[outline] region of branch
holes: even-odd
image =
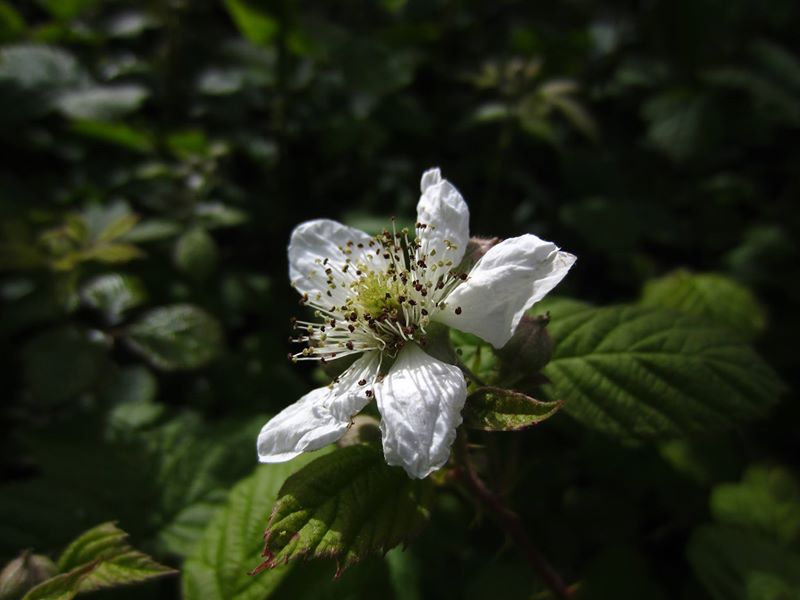
[[[561,600],[571,600],[572,596],[571,590],[566,586],[560,576],[536,547],[526,532],[524,525],[519,516],[505,504],[503,500],[488,487],[475,471],[469,460],[465,436],[460,432],[457,443],[457,450],[459,457],[457,470],[458,475],[488,512],[493,515],[507,535],[511,538],[530,565],[534,568],[548,588]]]

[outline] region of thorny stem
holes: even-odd
[[[560,576],[536,547],[526,532],[524,525],[519,516],[505,504],[501,497],[491,490],[478,475],[469,460],[466,436],[460,431],[457,441],[457,474],[484,508],[493,515],[501,527],[517,546],[527,561],[536,571],[542,580],[558,599],[565,600],[571,600],[572,594]]]

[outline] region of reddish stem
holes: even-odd
[[[567,587],[560,576],[536,547],[526,532],[524,525],[519,516],[504,503],[502,499],[488,487],[475,471],[469,460],[465,436],[459,434],[458,447],[460,458],[458,465],[458,475],[471,491],[476,499],[493,515],[507,535],[511,538],[528,562],[533,567],[550,590],[561,600],[571,600],[572,596],[571,590]]]

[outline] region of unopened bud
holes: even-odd
[[[21,598],[31,589],[37,585],[51,578],[57,574],[57,569],[52,560],[45,556],[32,553],[26,549],[20,556],[7,564],[0,573],[0,600],[17,600]]]
[[[467,274],[472,268],[486,253],[490,249],[501,241],[498,237],[486,238],[471,237],[468,243],[463,257],[458,270]]]
[[[516,373],[525,377],[529,377],[543,368],[550,360],[553,350],[553,342],[547,331],[546,327],[549,321],[549,315],[542,315],[535,317],[530,317],[526,315],[521,320],[513,336],[503,348],[496,352],[501,359],[503,370],[512,373]]]

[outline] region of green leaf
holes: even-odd
[[[707,96],[690,91],[678,90],[668,90],[651,99],[643,105],[643,117],[649,122],[647,135],[651,143],[675,161],[684,161],[698,155],[710,145],[712,137],[709,127],[713,112],[710,100]]]
[[[68,546],[58,560],[58,567],[63,573],[82,568],[87,564],[95,565],[80,582],[80,592],[90,591],[144,581],[176,572],[170,568],[159,564],[147,555],[133,549],[127,542],[128,534],[118,528],[112,523],[105,523],[86,532]]]
[[[218,251],[215,241],[203,227],[193,227],[180,236],[176,242],[173,255],[175,264],[177,268],[193,278],[200,281],[208,278],[216,268],[218,260]]]
[[[270,569],[301,557],[336,558],[339,572],[370,554],[382,553],[407,540],[421,529],[428,519],[431,490],[430,480],[411,480],[400,468],[386,466],[381,450],[367,445],[355,445],[340,449],[316,460],[288,479],[281,489],[265,533],[264,561],[259,569]]]
[[[224,4],[236,25],[242,34],[247,40],[256,45],[267,45],[273,40],[279,29],[278,21],[273,17],[246,0],[225,0]]]
[[[764,312],[748,289],[723,275],[711,273],[695,274],[680,270],[666,276],[649,282],[644,287],[641,304],[649,307],[671,309],[688,315],[692,315],[729,328],[748,339],[753,338],[764,329],[766,318]]]
[[[144,257],[144,252],[136,246],[131,244],[115,243],[107,243],[92,247],[79,255],[81,260],[93,260],[108,264],[126,263],[136,259]]]
[[[138,109],[150,94],[146,89],[137,85],[99,86],[70,90],[59,95],[55,102],[55,106],[64,116],[72,119],[96,121],[112,121]]]
[[[781,467],[768,467],[758,466],[749,468],[740,483],[718,485],[713,491],[710,500],[711,510],[716,520],[722,523],[747,528],[769,535],[785,544],[789,544],[800,541],[800,484],[790,471]]]
[[[174,221],[159,219],[150,219],[136,224],[132,229],[123,235],[120,239],[127,242],[138,243],[156,241],[173,237],[177,235],[181,232],[181,225]]]
[[[738,336],[724,329],[669,311],[624,305],[593,309],[574,303],[553,314],[549,329],[556,342],[554,357],[542,372],[554,383],[545,387],[550,397],[564,399],[567,412],[588,426],[615,435],[632,438],[670,437],[730,427],[745,420],[763,415],[777,400],[783,386],[774,371]]]
[[[253,443],[266,418],[260,415],[246,421],[217,420],[208,425],[193,413],[184,414],[150,430],[118,430],[109,438],[104,428],[84,425],[85,418],[59,423],[29,441],[32,457],[42,476],[3,485],[0,489],[0,511],[5,517],[0,523],[0,552],[16,552],[20,547],[57,548],[99,520],[119,519],[135,537],[156,545],[163,552],[183,556],[192,551],[214,513],[224,501],[232,485],[252,471],[254,460]],[[58,511],[53,510],[53,498],[58,498]],[[121,402],[132,401],[136,398],[122,398]]]
[[[72,55],[58,48],[35,44],[18,44],[0,49],[0,108],[0,123],[12,124],[21,119],[33,118],[44,115],[51,110],[56,99],[62,91],[86,84],[91,81],[87,73]]]
[[[64,20],[68,20],[77,16],[81,13],[95,5],[98,4],[99,0],[38,0],[38,3],[50,13],[54,17]]]
[[[757,535],[735,529],[715,526],[704,526],[693,533],[687,548],[687,556],[696,574],[714,600],[800,600],[800,556],[789,552],[780,545]]]
[[[23,600],[70,600],[76,596],[79,592],[81,583],[95,567],[95,564],[89,563],[77,569],[56,576],[38,585],[29,591],[23,598]]]
[[[80,293],[83,300],[87,305],[103,312],[108,320],[113,323],[118,322],[125,311],[143,304],[147,299],[147,293],[142,280],[135,276],[119,273],[108,273],[94,278],[83,286]]]
[[[137,583],[174,573],[174,570],[158,563],[148,556],[132,548],[127,542],[128,534],[118,528],[112,523],[105,523],[86,532],[68,546],[59,559],[58,566],[61,574],[35,587],[25,596],[23,600],[69,600],[79,593]]]
[[[20,36],[25,30],[26,25],[24,20],[17,10],[6,1],[0,2],[0,42],[6,43]]]
[[[221,350],[222,342],[222,330],[217,320],[205,311],[192,305],[180,304],[157,308],[150,311],[141,317],[126,329],[125,338],[132,348],[143,356],[155,366],[165,370],[190,369],[201,367],[214,359]]]
[[[536,424],[550,417],[558,411],[564,403],[560,401],[544,402],[536,400],[522,393],[495,387],[481,387],[468,396],[463,412],[464,424],[469,427],[489,431],[513,431],[523,429]]]
[[[468,370],[473,374],[484,384],[493,383],[497,378],[500,367],[498,358],[492,346],[477,336],[450,328],[449,335],[450,341],[459,359]]]
[[[102,397],[110,406],[107,415],[107,421],[112,432],[129,432],[153,423],[163,414],[166,408],[163,404],[155,402],[158,386],[155,376],[145,366],[137,365],[117,370],[111,382],[103,391]]]
[[[236,226],[246,222],[248,218],[247,214],[240,209],[234,208],[218,202],[206,202],[198,203],[194,208],[195,216],[198,222],[207,228],[212,229],[218,227],[227,227]]]
[[[75,134],[89,138],[123,147],[136,152],[149,153],[154,150],[153,136],[149,131],[136,128],[124,123],[86,120],[77,120],[72,122],[70,128]]]
[[[308,454],[299,457],[288,463],[259,466],[253,474],[237,484],[231,491],[226,504],[216,515],[209,525],[182,568],[182,589],[184,598],[188,600],[258,600],[269,597],[290,570],[286,566],[255,576],[249,575],[249,571],[261,560],[262,538],[265,519],[287,477],[315,458],[319,454]]]

